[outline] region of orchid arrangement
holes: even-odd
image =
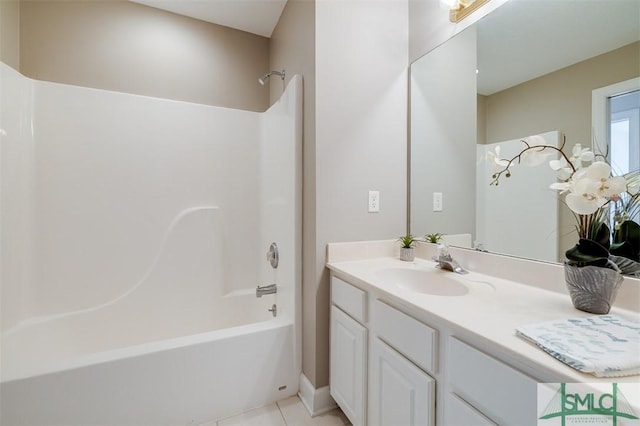
[[[523,140],[523,149],[516,155],[509,159],[501,158],[499,147],[487,156],[495,164],[491,185],[498,185],[502,177],[510,178],[512,167],[519,165],[536,166],[547,162],[552,169],[556,171],[558,180],[550,185],[551,189],[558,191],[576,218],[579,243],[565,253],[569,263],[578,266],[591,265],[609,267],[629,274],[640,275],[640,225],[630,219],[638,214],[640,207],[640,172],[634,172],[618,176],[612,174],[611,166],[603,160],[604,156],[595,154],[590,148],[583,148],[579,143],[574,146],[570,156],[565,153],[566,138],[559,147],[547,144],[543,137],[536,135]],[[615,211],[613,223],[610,219],[610,207]]]

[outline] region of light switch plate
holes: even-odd
[[[443,211],[443,194],[440,192],[434,192],[433,195],[433,210],[434,212],[438,212]]]
[[[371,213],[375,213],[379,212],[380,206],[380,196],[379,191],[376,191],[370,190],[368,194],[368,212]]]

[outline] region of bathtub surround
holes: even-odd
[[[300,342],[301,115],[302,79],[294,76],[282,98],[263,114],[30,80],[1,63],[2,172],[2,355],[0,359],[0,418],[2,424],[184,424],[222,418],[296,394],[301,367]],[[279,266],[274,270],[264,256],[274,240],[279,246]],[[277,283],[278,293],[256,298],[255,286]],[[277,317],[267,310],[277,304]]]

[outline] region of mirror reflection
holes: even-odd
[[[511,179],[490,188],[491,167],[482,159],[499,144],[504,157],[509,158],[527,136],[539,135],[559,147],[565,137],[568,154],[577,143],[596,151],[611,154],[611,137],[620,139],[622,157],[607,158],[617,173],[638,169],[640,136],[640,5],[637,0],[600,0],[578,1],[554,0],[511,0],[475,24],[413,63],[411,67],[410,217],[409,230],[415,237],[437,232],[452,236],[450,244],[472,247],[477,244],[488,251],[547,261],[562,261],[566,250],[576,244],[575,218],[548,185],[556,181],[556,173],[544,164],[525,171],[522,165]],[[617,105],[610,102],[622,93],[631,94]]]

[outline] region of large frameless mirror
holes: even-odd
[[[527,258],[557,262],[563,260],[565,251],[577,242],[574,216],[549,187],[555,180],[555,172],[543,165],[526,171],[519,169],[509,181],[490,187],[491,171],[482,159],[499,144],[505,158],[521,146],[523,137],[541,134],[548,143],[560,146],[566,140],[565,150],[570,153],[576,144],[605,152],[618,172],[638,169],[640,126],[639,84],[640,76],[640,3],[636,0],[601,0],[579,1],[553,0],[511,0],[412,64],[411,69],[410,164],[410,232],[418,237],[437,232],[456,236],[451,244],[472,247],[477,244],[488,251]],[[599,97],[605,100],[604,107],[594,100]]]

